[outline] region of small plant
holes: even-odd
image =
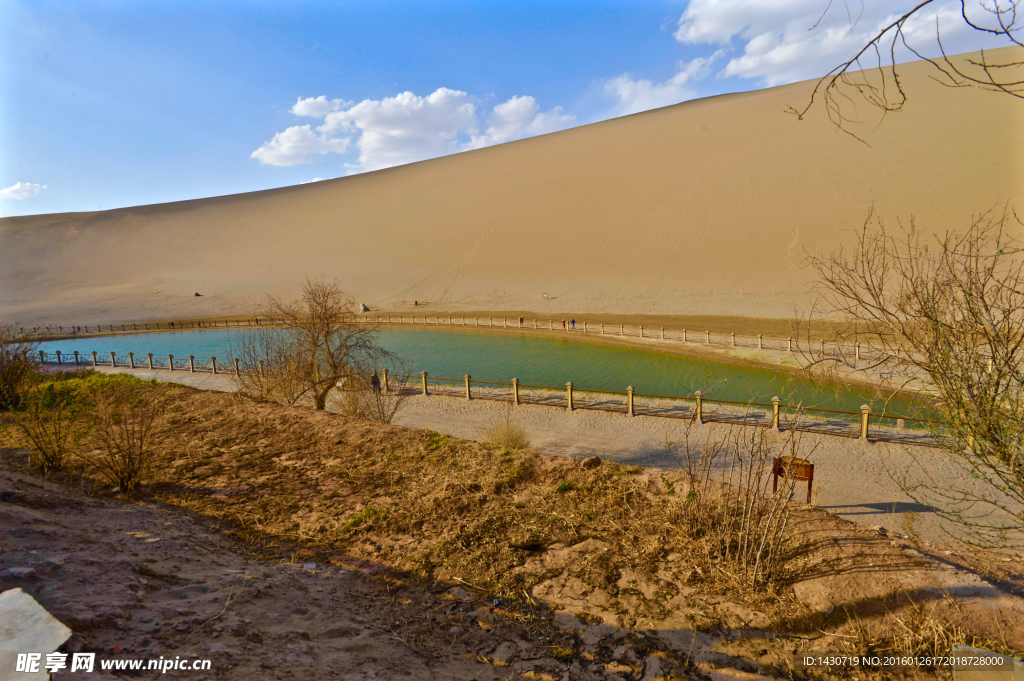
[[[153,442],[153,423],[160,409],[155,386],[135,380],[97,382],[90,391],[90,400],[94,407],[95,436],[99,445],[98,451],[83,458],[120,491],[130,492],[139,485],[148,468]]]
[[[512,420],[512,407],[507,407],[503,417],[491,426],[486,435],[486,441],[494,446],[511,451],[527,450],[530,446],[529,437],[524,427]]]
[[[567,481],[562,481],[557,485],[556,490],[558,492],[565,492],[573,490],[573,485]]]
[[[70,454],[75,451],[88,429],[86,415],[88,406],[76,385],[64,382],[47,382],[30,391],[19,398],[19,409],[14,418],[15,428],[33,445],[30,460],[31,466],[45,475],[61,470],[66,466]]]
[[[32,359],[38,345],[16,334],[13,327],[0,324],[0,411],[18,409],[22,399],[31,388],[31,380],[36,371],[37,366]]]
[[[675,493],[675,488],[672,482],[666,478],[665,474],[660,474],[660,478],[665,486],[667,493],[671,495]]]

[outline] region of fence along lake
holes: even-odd
[[[571,380],[575,390],[599,390],[624,392],[629,385],[639,394],[691,397],[696,390],[702,390],[706,398],[742,402],[768,402],[776,395],[786,404],[858,412],[862,404],[868,404],[877,415],[885,402],[868,389],[855,390],[816,386],[807,379],[768,369],[710,362],[647,351],[568,340],[424,330],[395,330],[386,328],[378,332],[380,345],[399,357],[411,374],[427,371],[431,377],[460,379],[467,373],[479,381],[509,382],[514,377],[524,384],[563,387]],[[215,356],[223,367],[230,364],[232,341],[243,330],[215,330],[130,334],[44,342],[39,349],[70,355],[76,350],[90,361],[92,350],[108,360],[111,350],[121,356],[132,351],[141,363],[148,353],[165,358],[169,354],[182,359],[192,355],[201,360]],[[921,416],[921,404],[899,396],[889,402],[886,413],[907,416]],[[393,372],[400,367],[386,367]]]

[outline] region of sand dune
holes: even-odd
[[[932,80],[933,66],[919,62],[902,68],[908,105],[876,128],[872,111],[861,105],[865,123],[857,129],[870,147],[836,131],[820,108],[802,122],[783,111],[806,101],[812,82],[704,99],[503,145],[346,178],[260,192],[106,211],[0,219],[0,320],[77,323],[250,312],[267,292],[290,296],[306,274],[336,277],[362,301],[376,309],[405,309],[417,298],[437,309],[533,310],[538,313],[709,314],[779,317],[806,303],[808,274],[801,262],[806,252],[835,248],[873,209],[890,220],[916,218],[919,225],[935,231],[964,227],[974,214],[1006,204],[1024,207],[1024,104],[1014,98],[974,89],[949,89]]]

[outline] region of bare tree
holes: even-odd
[[[802,119],[820,98],[830,119],[839,129],[864,142],[847,127],[853,120],[845,112],[856,97],[867,102],[885,115],[902,109],[908,99],[899,75],[896,52],[901,44],[917,57],[932,64],[938,72],[936,80],[950,87],[976,87],[1024,99],[1024,45],[1019,37],[1018,0],[980,0],[969,4],[980,14],[971,17],[967,0],[960,0],[961,17],[967,25],[980,33],[1005,39],[1008,46],[1017,47],[1009,58],[993,58],[982,49],[979,59],[953,60],[946,52],[936,18],[936,36],[941,58],[928,58],[907,43],[905,32],[907,23],[924,12],[935,0],[924,0],[882,28],[848,60],[836,66],[818,81],[806,106],[801,109],[790,107],[789,112]],[[822,17],[832,8],[835,0],[829,0]],[[872,81],[871,72],[878,77]]]
[[[870,216],[859,231],[855,248],[809,258],[817,272],[824,313],[847,320],[847,331],[839,330],[833,350],[815,356],[809,368],[825,371],[837,367],[854,372],[872,372],[894,389],[914,384],[919,393],[930,398],[945,424],[940,434],[947,460],[965,473],[966,484],[931,476],[925,461],[912,472],[903,471],[897,480],[914,500],[937,507],[937,512],[964,531],[959,538],[984,546],[1001,546],[1024,531],[1024,362],[1024,251],[1020,242],[1008,234],[1008,226],[1021,221],[1005,212],[983,214],[964,231],[931,239],[921,234],[913,222],[894,231]],[[872,349],[857,364],[844,349],[855,339]]]
[[[280,331],[285,337],[284,346],[287,350],[286,365],[291,376],[298,377],[302,384],[301,396],[309,395],[317,411],[326,409],[328,397],[338,384],[365,370],[368,363],[378,357],[381,351],[376,342],[377,325],[358,321],[353,312],[358,309],[353,298],[341,289],[336,282],[318,278],[305,280],[300,301],[290,303],[271,297],[269,303],[269,313],[281,327]]]

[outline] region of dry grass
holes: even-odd
[[[687,486],[680,475],[647,474],[642,469],[609,462],[587,470],[571,460],[541,456],[527,449],[482,445],[439,434],[348,420],[299,408],[245,401],[239,397],[200,392],[177,386],[161,386],[181,409],[162,415],[157,422],[151,491],[163,501],[233,522],[236,532],[256,553],[279,556],[303,552],[325,561],[335,554],[370,559],[424,578],[466,581],[506,598],[523,598],[523,592],[547,576],[518,570],[541,549],[572,546],[591,538],[609,546],[608,559],[572,566],[573,575],[591,588],[617,591],[616,583],[625,572],[652,576],[669,553],[683,554],[691,565],[702,566],[690,579],[720,588],[748,588],[734,581],[728,563],[716,552],[702,549],[701,540],[685,522]],[[758,587],[772,593],[786,581],[783,570]]]
[[[485,441],[497,448],[514,451],[528,450],[531,445],[528,435],[524,427],[513,420],[511,404],[506,408],[502,418],[498,419],[487,431],[485,435]]]

